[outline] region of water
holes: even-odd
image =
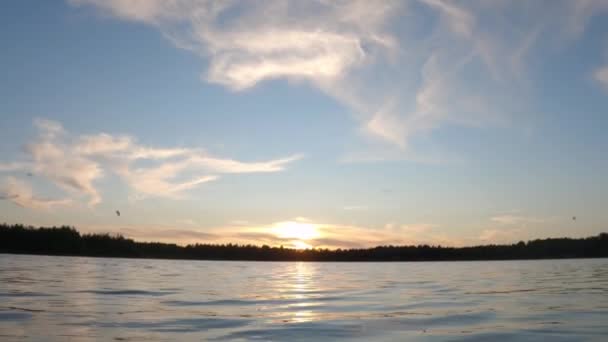
[[[608,260],[563,260],[484,262],[374,263],[304,263],[183,261],[0,255],[0,341],[62,341],[239,340],[333,340],[348,339],[390,341],[454,341],[508,340],[513,341],[608,341]]]

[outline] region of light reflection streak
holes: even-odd
[[[318,284],[316,284],[316,268],[312,264],[304,262],[299,262],[292,265],[292,270],[284,285],[286,290],[291,294],[291,299],[297,302],[286,305],[286,309],[287,322],[292,323],[304,323],[319,320],[318,313],[309,308],[322,304],[316,299],[312,293],[318,293],[321,289],[316,288]]]

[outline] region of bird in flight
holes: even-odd
[[[572,219],[574,222],[576,220],[576,216],[573,216]]]
[[[117,216],[121,216],[121,214],[119,210],[116,210],[116,214]]]

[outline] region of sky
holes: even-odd
[[[311,1],[77,0],[29,1],[3,1],[0,6],[0,221],[33,225],[71,225],[83,232],[114,232],[142,241],[263,244],[301,248],[343,248],[409,244],[473,245],[555,237],[584,237],[608,231],[608,157],[608,0],[489,1],[485,0]]]

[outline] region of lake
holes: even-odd
[[[604,341],[608,340],[608,259],[468,262],[336,263],[276,262],[232,262],[34,256],[0,254],[0,340],[5,341],[152,341],[169,340],[190,341],[213,340],[308,340],[446,341]]]

